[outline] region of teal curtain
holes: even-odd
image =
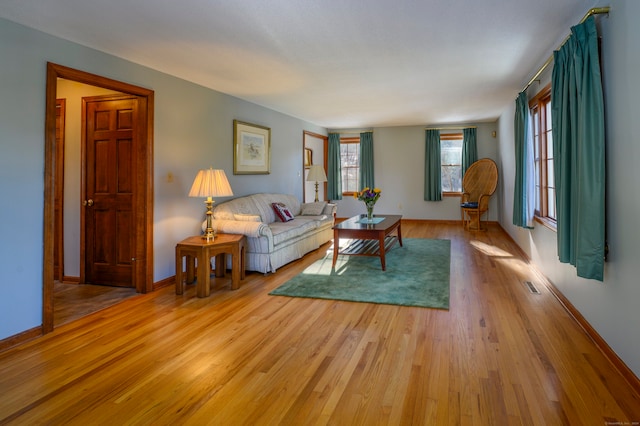
[[[593,16],[573,28],[570,38],[554,55],[554,67],[552,73],[552,124],[557,217],[557,234],[558,254],[560,262],[575,265],[578,276],[602,281],[604,272],[605,240],[605,147],[604,106],[595,20]]]
[[[342,187],[341,164],[340,137],[339,133],[329,133],[328,143],[327,190],[327,198],[330,200],[342,200]]]
[[[464,128],[463,131],[462,158],[462,177],[470,165],[479,159],[478,158],[476,136],[476,128]]]
[[[359,166],[360,170],[360,174],[359,179],[360,189],[367,187],[372,189],[375,187],[374,182],[374,164],[373,141],[373,132],[364,132],[360,134],[360,162]]]
[[[425,153],[424,195],[424,201],[442,201],[441,171],[440,135],[439,130],[433,130],[430,129],[426,130]]]
[[[513,211],[513,224],[520,227],[527,228],[533,228],[533,222],[535,206],[535,180],[533,142],[530,112],[526,92],[522,91],[518,96],[516,100],[515,116],[514,121],[515,145],[515,177]]]

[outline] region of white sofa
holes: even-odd
[[[294,195],[266,193],[260,193],[241,197],[218,204],[213,208],[213,227],[216,232],[247,235],[245,269],[264,273],[274,272],[280,267],[307,254],[333,238],[332,227],[334,223],[337,205],[325,202],[311,203],[301,203]],[[294,216],[293,220],[284,222],[279,219],[274,210],[272,203],[279,203],[287,207]]]

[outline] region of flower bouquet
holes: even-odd
[[[367,210],[367,221],[372,222],[373,213],[373,209],[375,204],[381,195],[381,191],[379,188],[375,188],[371,189],[367,187],[358,192],[354,193],[354,198],[364,202]]]

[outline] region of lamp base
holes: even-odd
[[[211,232],[205,231],[201,238],[204,240],[209,241],[213,241],[215,238],[215,233],[212,229]]]
[[[207,226],[201,238],[207,241],[213,241],[215,237],[215,232],[212,227],[212,209],[213,201],[211,197],[208,197],[205,203],[207,209],[206,214],[206,222]]]

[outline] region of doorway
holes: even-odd
[[[303,202],[313,202],[315,198],[315,182],[307,181],[307,176],[311,165],[321,165],[327,174],[327,161],[328,137],[326,136],[307,131],[303,131],[303,172],[302,176],[303,182]],[[318,196],[319,200],[327,200],[326,196],[327,182],[323,182],[318,188]]]
[[[45,180],[44,225],[43,288],[43,317],[42,332],[47,333],[53,330],[54,300],[54,252],[56,220],[55,205],[55,192],[58,183],[56,173],[61,166],[56,153],[56,114],[57,82],[60,78],[125,93],[136,99],[138,110],[136,119],[140,125],[136,126],[135,137],[141,142],[135,146],[135,178],[131,180],[132,192],[132,208],[130,214],[132,218],[132,228],[131,232],[132,246],[130,264],[132,285],[140,293],[151,291],[153,287],[153,242],[152,238],[153,212],[153,112],[154,91],[147,89],[55,64],[47,63],[47,80],[45,130]]]

